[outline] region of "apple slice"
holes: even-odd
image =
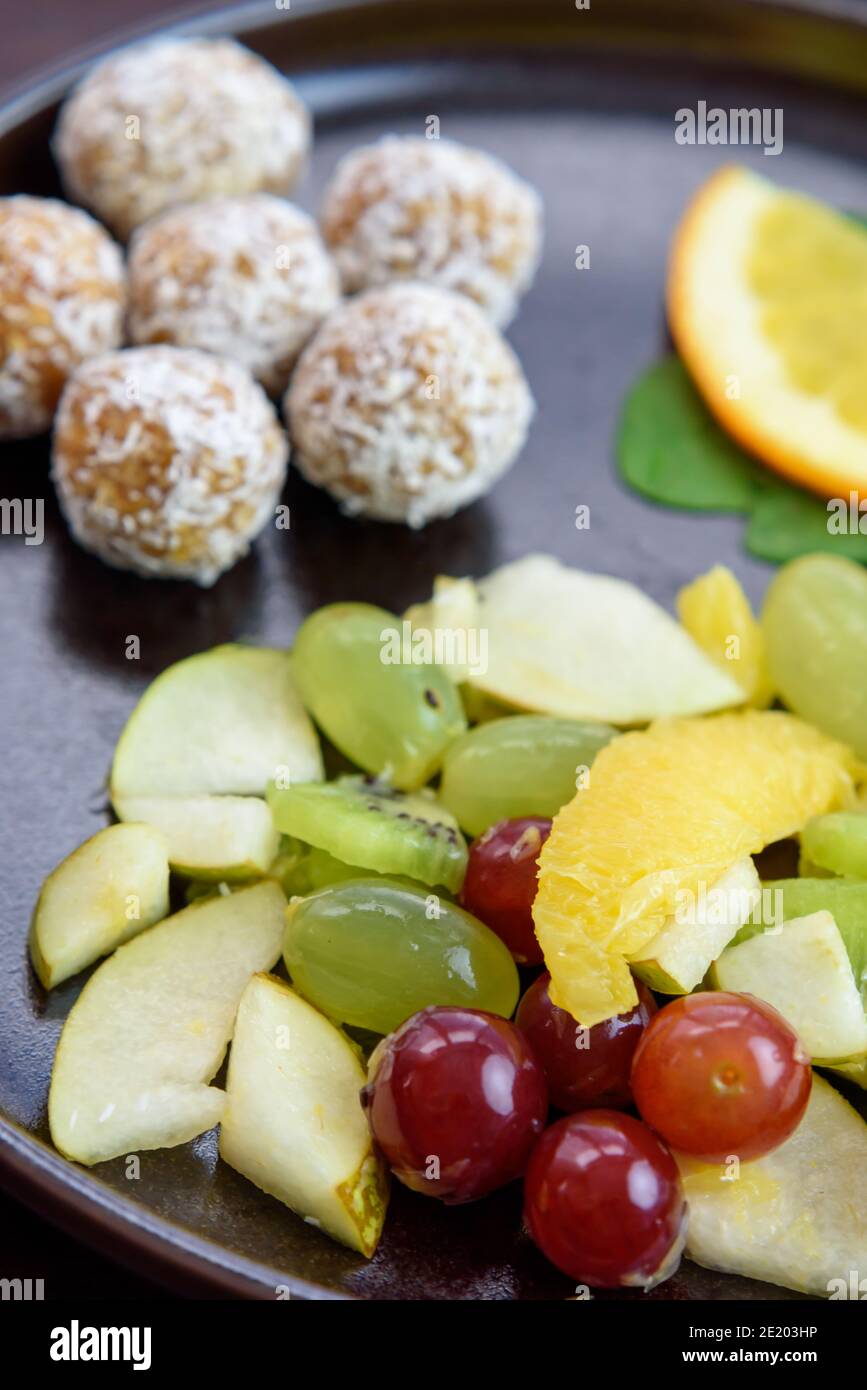
[[[831,1066],[826,1068],[833,1073],[842,1077],[851,1083],[867,1090],[867,1056],[856,1061]]]
[[[429,632],[432,644],[439,633],[441,650],[437,653],[435,644],[433,650],[439,665],[443,665],[455,683],[460,684],[468,680],[474,667],[482,664],[486,639],[480,629],[480,608],[478,590],[472,579],[455,579],[439,575],[434,581],[433,595],[428,602],[411,606],[404,615],[404,620],[410,623],[413,633]]]
[[[187,877],[229,881],[258,876],[265,873],[277,855],[280,839],[269,806],[261,798],[234,796],[200,796],[174,798],[116,797],[114,809],[122,821],[143,822],[158,829],[167,838],[169,862],[174,870]]]
[[[249,1180],[336,1239],[368,1257],[375,1251],[384,1220],[387,1195],[386,1172],[374,1149],[359,1095],[366,1078],[358,1053],[346,1035],[282,981],[270,975],[258,975],[248,983],[240,1003],[228,1070],[227,1101],[220,1134],[220,1156]]]
[[[852,1061],[867,1054],[867,1026],[862,999],[843,940],[831,912],[823,910],[783,923],[780,930],[761,933],[725,951],[711,970],[711,982],[719,989],[753,994],[771,1004],[788,1020],[812,1058],[832,1062]]]
[[[475,584],[475,604],[466,584],[438,580],[432,600],[411,610],[406,620],[422,629],[441,628],[457,651],[463,646],[468,660],[448,662],[452,671],[475,688],[509,706],[569,718],[630,726],[666,716],[695,715],[744,704],[744,693],[732,676],[720,669],[672,616],[637,587],[622,579],[570,568],[548,555],[531,554],[502,566]]]
[[[663,928],[641,952],[641,957],[630,959],[630,966],[634,973],[652,988],[668,994],[687,994],[701,982],[712,962],[718,957],[753,911],[761,896],[760,880],[752,858],[748,856],[737,862],[715,882],[705,895],[687,904],[683,911],[669,918]]]
[[[64,860],[45,880],[35,907],[30,929],[30,954],[35,971],[46,989],[52,988],[168,914],[169,866],[165,836],[147,824],[109,826],[89,839]]]
[[[867,1013],[867,882],[840,878],[799,878],[768,881],[763,886],[761,910],[740,929],[733,944],[737,945],[781,922],[810,915],[822,909],[832,914],[848,954],[855,980],[860,990],[864,1007]]]
[[[222,1113],[225,1093],[206,1084],[218,1071],[231,1035],[238,1003],[251,974],[274,965],[280,954],[286,901],[280,886],[270,880],[189,907],[125,944],[93,974],[67,1018],[54,1061],[49,1098],[49,1123],[53,1141],[63,1155],[89,1165],[123,1154],[181,1144],[214,1125]]]
[[[851,1271],[867,1272],[867,1211],[860,1194],[867,1163],[867,1125],[830,1084],[814,1074],[810,1103],[798,1129],[783,1145],[755,1162],[742,1164],[736,1176],[727,1165],[707,1165],[682,1155],[675,1155],[682,1174],[689,1211],[686,1254],[703,1266],[762,1280],[823,1297],[840,1293],[842,1280],[848,1289]]]
[[[210,794],[263,795],[268,780],[281,775],[298,782],[322,779],[323,774],[318,738],[296,692],[287,651],[228,644],[181,661],[165,670],[148,688],[131,715],[117,745],[111,775],[111,802],[134,797],[180,797]]]

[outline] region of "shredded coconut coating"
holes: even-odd
[[[77,540],[112,566],[148,576],[192,579],[206,587],[248,551],[250,542],[273,515],[286,473],[288,445],[274,409],[261,388],[239,364],[197,351],[155,345],[112,353],[87,361],[70,380],[62,396],[55,426],[52,469],[61,507]]]
[[[508,344],[480,310],[466,297],[427,285],[395,283],[345,302],[327,319],[301,355],[285,401],[298,468],[308,480],[327,489],[348,512],[420,527],[433,518],[450,515],[487,491],[510,466],[524,442],[535,406],[520,365]]]
[[[301,170],[310,142],[310,119],[291,83],[263,59],[231,40],[162,39],[136,44],[102,61],[87,75],[62,108],[52,147],[67,191],[125,238],[133,228],[169,207],[210,196],[243,194],[258,191],[288,193]]]
[[[65,381],[82,360],[120,345],[127,285],[121,253],[106,231],[87,214],[56,200],[21,195],[0,199],[0,438],[26,438],[49,429]]]
[[[345,291],[350,293],[397,279],[424,281],[465,294],[477,302],[500,327],[514,318],[519,298],[533,278],[540,257],[542,217],[540,200],[534,189],[499,160],[483,152],[450,141],[391,136],[347,154],[339,164],[325,195],[321,221],[323,234],[336,259]]]
[[[265,193],[243,197],[205,200],[168,211],[136,231],[130,245],[129,266],[130,288],[129,332],[134,343],[168,343],[211,351],[241,361],[273,396],[285,391],[291,368],[310,335],[340,299],[337,271],[312,218],[287,202]]]

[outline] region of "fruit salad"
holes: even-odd
[[[386,1226],[392,1179],[424,1201],[467,1204],[513,1184],[515,1223],[574,1288],[648,1290],[675,1274],[682,1258],[824,1297],[867,1262],[867,1212],[857,1197],[867,1158],[867,1125],[847,1099],[867,1087],[867,803],[863,707],[867,658],[867,579],[850,561],[812,555],[781,569],[756,617],[734,574],[717,566],[681,591],[676,618],[632,585],[530,555],[480,580],[440,577],[431,596],[402,615],[359,602],[334,603],[309,615],[288,651],[229,643],[174,664],[148,687],[119,738],[109,782],[116,820],[60,863],[41,889],[30,930],[32,964],[45,990],[93,966],[64,1023],[51,1078],[48,1119],[57,1150],[80,1165],[184,1143],[219,1124],[219,1158],[329,1238],[370,1259]],[[791,872],[771,876],[771,854]]]

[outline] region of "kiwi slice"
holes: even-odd
[[[303,783],[282,789],[271,783],[266,794],[277,826],[284,834],[297,837],[351,868],[405,876],[431,886],[441,885],[453,892],[461,886],[467,866],[467,846],[455,820],[430,792],[403,793],[370,776],[350,775],[328,783]]]

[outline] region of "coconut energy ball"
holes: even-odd
[[[102,61],[87,75],[62,108],[54,140],[54,151],[68,194],[91,208],[124,239],[138,225],[168,207],[209,196],[242,194],[258,191],[286,193],[295,182],[310,144],[309,115],[289,81],[263,59],[229,39],[162,39],[136,44]]]
[[[107,354],[86,362],[69,382],[60,401],[54,436],[52,471],[62,509],[77,541],[111,565],[147,576],[192,579],[206,587],[247,552],[250,543],[272,515],[286,474],[288,446],[274,409],[262,389],[238,363],[196,351],[156,345]]]
[[[85,213],[56,200],[22,196],[0,198],[0,438],[25,438],[49,429],[65,380],[85,358],[115,348],[121,342],[126,288],[121,252],[104,229]]]
[[[424,281],[463,293],[477,302],[500,327],[513,318],[520,295],[529,286],[539,260],[541,236],[541,205],[537,193],[497,158],[451,141],[392,136],[348,154],[339,164],[325,196],[321,220],[324,237],[338,263],[345,291],[353,292],[397,279]]]
[[[523,445],[534,406],[522,369],[512,350],[477,306],[462,296],[428,285],[395,283],[344,302],[323,324],[302,354],[284,401],[299,468],[308,480],[327,489],[348,512],[419,527],[435,517],[447,516],[486,492],[508,468]]]
[[[130,287],[129,332],[135,343],[165,342],[208,350],[241,361],[273,395],[285,390],[291,368],[310,334],[339,301],[338,274],[312,219],[286,201],[264,193],[245,197],[203,200],[167,212],[137,230],[131,241],[129,263]]]

